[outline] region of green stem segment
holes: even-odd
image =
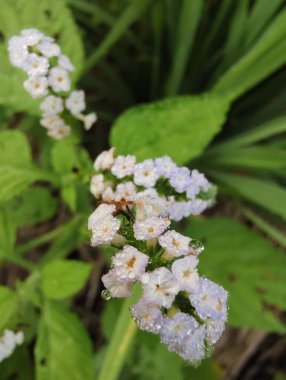
[[[123,304],[110,342],[107,350],[101,370],[99,376],[97,380],[116,380],[118,377],[123,366],[128,352],[132,342],[137,330],[137,327],[135,323],[131,318],[130,311],[130,307],[133,303],[135,299],[127,299]]]

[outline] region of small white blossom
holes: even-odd
[[[181,312],[177,312],[173,317],[164,318],[164,323],[162,324],[162,328],[160,333],[161,337],[161,342],[168,345],[169,350],[179,353],[184,351],[186,339],[193,334],[195,330],[199,325],[195,318],[185,313]]]
[[[105,170],[110,169],[113,164],[114,160],[115,147],[110,149],[99,154],[97,157],[94,162],[94,169],[97,170]]]
[[[92,231],[91,245],[94,246],[101,244],[106,244],[111,242],[120,227],[120,220],[114,217],[112,214],[115,210],[115,205],[100,204],[96,209],[90,216],[88,220],[88,229]]]
[[[69,58],[65,55],[61,54],[58,58],[58,63],[59,67],[60,67],[66,70],[71,72],[75,71],[75,67],[74,66],[71,62]]]
[[[216,344],[220,339],[225,329],[226,319],[227,315],[226,314],[225,318],[219,319],[221,320],[216,321],[209,319],[205,320],[206,332],[206,338],[209,344],[212,345]]]
[[[147,302],[144,298],[141,298],[136,304],[131,307],[131,313],[133,318],[137,324],[140,329],[146,331],[151,332],[155,334],[159,333],[164,319],[162,313],[158,307],[158,306],[152,304]]]
[[[163,233],[169,226],[171,222],[167,219],[158,217],[149,217],[151,218],[147,218],[144,220],[136,220],[136,221],[133,226],[134,231],[134,235],[137,240],[148,240],[157,237]]]
[[[179,286],[176,280],[172,274],[168,269],[164,267],[160,267],[151,272],[148,273],[148,279],[146,275],[142,285],[143,289],[143,297],[149,302],[166,308],[170,308],[179,290]]]
[[[175,221],[179,221],[183,219],[184,217],[188,217],[190,214],[190,207],[189,202],[175,202],[170,205],[170,219]]]
[[[41,102],[40,108],[44,113],[53,114],[57,114],[63,112],[64,109],[63,102],[62,98],[52,95],[50,95],[46,97],[42,103]]]
[[[169,208],[166,201],[165,197],[160,197],[156,191],[156,190],[151,188],[138,193],[134,198],[134,202],[136,207],[136,220],[140,220],[151,217],[167,217],[168,215]]]
[[[122,183],[118,184],[114,195],[115,200],[118,201],[123,200],[123,199],[127,201],[133,201],[133,200],[136,195],[136,188],[134,184],[135,183],[128,181],[130,182]]]
[[[148,159],[140,163],[136,164],[134,170],[134,183],[139,186],[143,186],[146,188],[154,187],[159,176],[153,159]]]
[[[61,51],[59,45],[53,42],[45,40],[46,41],[43,41],[37,45],[38,50],[46,57],[49,58],[57,56],[59,56]]]
[[[193,256],[187,256],[183,258],[176,260],[172,265],[172,272],[174,276],[178,282],[180,287],[180,290],[185,291],[183,290],[193,293],[199,289],[199,276],[196,268],[198,263],[197,257]]]
[[[30,76],[40,76],[45,75],[48,71],[49,67],[49,63],[47,59],[47,58],[39,56],[33,53],[32,53],[27,56],[27,57],[23,63],[22,67],[21,68]]]
[[[99,175],[94,175],[91,179],[90,187],[90,191],[94,197],[99,198],[102,194],[105,188],[104,180],[104,176],[101,174],[97,174]]]
[[[72,92],[68,98],[66,100],[65,105],[66,103],[66,107],[73,115],[77,115],[84,111],[86,107],[85,100],[85,95],[84,91],[80,90],[75,90],[77,91],[72,91]]]
[[[32,97],[36,99],[36,98],[40,98],[47,95],[47,91],[48,83],[47,78],[43,76],[36,76],[34,77],[30,77],[25,81],[23,85],[27,92],[29,92]]]
[[[113,269],[106,274],[102,277],[102,281],[105,287],[110,293],[111,296],[115,298],[123,298],[130,297],[132,294],[132,284],[131,282],[123,281],[118,278],[117,274]]]
[[[94,112],[92,112],[86,115],[83,115],[81,119],[82,120],[84,124],[84,128],[86,131],[90,130],[93,125],[97,120],[97,114]]]
[[[45,36],[40,31],[34,28],[29,28],[31,29],[25,29],[21,31],[21,35],[25,41],[25,42],[27,45],[28,46],[34,46],[38,44],[42,39]]]
[[[166,249],[167,253],[171,256],[178,257],[183,255],[187,255],[189,251],[189,244],[191,240],[189,237],[180,234],[173,230],[171,230],[160,236],[159,239],[159,243],[162,247]]]
[[[125,156],[118,156],[115,160],[112,167],[111,168],[111,172],[118,178],[123,178],[126,176],[132,175],[134,171],[136,160],[135,156],[129,155]]]
[[[145,272],[145,269],[148,263],[148,256],[140,252],[135,248],[131,246],[125,245],[123,250],[117,253],[112,259],[114,269],[117,274],[119,279],[132,281],[139,280]]]
[[[174,171],[173,172],[170,178],[170,182],[171,186],[178,192],[181,193],[185,191],[186,191],[190,184],[191,178],[189,169],[185,167],[181,167],[179,168],[178,168]]]
[[[60,140],[63,139],[71,134],[71,127],[65,124],[56,128],[52,128],[48,129],[47,135],[56,140]]]
[[[200,361],[205,358],[206,354],[205,349],[205,343],[206,335],[205,326],[201,325],[185,340],[185,345],[184,350],[178,353],[184,360],[195,363]]]
[[[196,199],[189,201],[188,204],[189,215],[197,215],[201,214],[204,210],[210,206],[211,206],[212,202],[211,200],[207,201],[196,198]]]
[[[113,189],[109,186],[107,186],[104,190],[102,194],[102,200],[106,202],[112,202],[114,199],[114,193]]]
[[[4,330],[3,334],[0,338],[0,363],[5,359],[12,355],[17,346],[22,344],[24,340],[24,335],[22,331],[20,331],[16,333],[10,330]]]
[[[8,43],[8,46],[9,58],[13,66],[21,68],[23,68],[23,65],[29,54],[27,45],[24,38],[16,36],[12,36],[14,37],[11,37]]]
[[[48,113],[44,113],[40,121],[40,124],[44,127],[48,129],[58,129],[64,126],[64,121],[58,114]]]
[[[176,165],[169,156],[165,156],[158,158],[155,160],[156,166],[157,171],[159,175],[164,177],[166,178],[170,178],[173,173],[176,169],[177,167]]]
[[[196,311],[201,318],[205,319],[209,318],[215,321],[226,318],[227,309],[226,305],[228,294],[223,287],[211,281],[206,278],[200,278],[199,283],[199,287],[198,291],[190,295],[190,300],[191,304],[195,307]]]
[[[69,75],[67,71],[61,68],[57,67],[50,69],[50,73],[48,79],[49,84],[55,92],[69,91],[70,89],[71,83]]]

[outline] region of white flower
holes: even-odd
[[[30,77],[25,81],[23,85],[27,92],[29,92],[33,98],[40,98],[47,95],[47,91],[48,83],[47,78],[43,76],[36,76],[34,77]]]
[[[197,328],[185,341],[185,345],[184,350],[179,353],[180,356],[185,360],[189,362],[198,362],[205,358],[206,354],[205,349],[205,343],[206,335],[205,326],[202,325]]]
[[[190,184],[186,192],[189,199],[195,199],[195,198],[200,192],[201,191],[207,192],[210,188],[211,185],[204,175],[196,170],[192,170],[191,175],[191,179]]]
[[[170,178],[170,182],[171,186],[178,192],[181,193],[185,191],[186,191],[189,186],[191,181],[190,172],[188,168],[184,167],[180,167],[173,171],[173,172]]]
[[[136,189],[134,183],[129,181],[130,182],[122,183],[118,184],[115,192],[114,197],[116,201],[119,201],[123,199],[127,201],[132,201],[134,198],[136,194]]]
[[[33,46],[39,43],[44,36],[40,31],[34,28],[29,28],[31,29],[25,29],[21,31],[21,35],[25,41],[25,42],[27,45],[28,46]]]
[[[100,204],[97,208],[90,216],[88,220],[88,229],[92,231],[91,245],[94,246],[101,244],[107,244],[111,242],[120,227],[120,220],[116,218],[112,215],[116,208],[115,205]]]
[[[212,345],[216,344],[218,342],[222,335],[225,329],[226,319],[222,318],[221,320],[216,321],[209,319],[205,320],[206,332],[206,338],[209,344]]]
[[[32,53],[27,56],[27,57],[23,63],[21,68],[30,76],[38,76],[45,75],[47,72],[49,68],[49,63],[47,59],[47,58],[39,56],[33,53]]]
[[[132,294],[132,283],[130,282],[123,281],[118,278],[117,274],[113,269],[106,274],[102,277],[102,281],[105,287],[110,293],[111,296],[115,298],[123,298],[130,297]]]
[[[104,190],[101,197],[102,197],[102,200],[106,202],[112,202],[114,199],[114,194],[113,189],[109,186],[107,186]]]
[[[84,124],[84,128],[86,131],[90,130],[90,129],[92,126],[97,120],[97,114],[94,112],[92,112],[86,115],[83,115],[82,120]]]
[[[25,61],[28,56],[28,50],[26,42],[24,38],[16,36],[12,36],[14,37],[11,37],[8,43],[8,47],[9,57],[11,62],[13,66],[17,67],[22,68]]]
[[[132,175],[134,170],[136,160],[135,156],[129,155],[125,156],[118,156],[115,160],[111,169],[111,172],[118,178],[122,178],[129,175]]]
[[[180,234],[173,230],[171,230],[160,236],[159,239],[159,243],[162,247],[166,249],[167,253],[171,256],[178,257],[183,255],[187,255],[189,251],[189,244],[191,240],[189,237]]]
[[[56,128],[49,128],[47,134],[47,135],[56,140],[60,140],[70,135],[71,133],[71,127],[65,124]]]
[[[176,352],[180,354],[180,352],[184,351],[186,338],[192,335],[194,331],[199,325],[197,321],[191,316],[185,313],[181,312],[177,312],[173,317],[164,318],[164,322],[162,326],[160,334],[161,336],[161,342],[168,345],[169,350]]]
[[[140,163],[136,164],[134,170],[134,182],[136,185],[143,186],[147,188],[154,187],[159,176],[154,162],[152,159],[148,159]]]
[[[84,111],[86,107],[85,100],[85,95],[84,91],[80,90],[75,90],[77,91],[72,91],[72,92],[68,98],[66,100],[65,105],[66,103],[66,107],[73,115],[77,115]]]
[[[105,188],[104,179],[103,175],[101,174],[97,174],[99,175],[94,175],[91,179],[90,188],[90,192],[95,196],[93,197],[99,198],[102,194]]]
[[[175,202],[170,204],[170,219],[175,221],[179,221],[185,217],[188,217],[190,214],[190,207],[189,202]]]
[[[131,246],[125,245],[123,250],[117,253],[112,259],[114,269],[120,279],[124,280],[128,280],[132,281],[139,280],[144,273],[149,260],[148,256],[140,252],[135,248]]]
[[[165,156],[158,158],[155,160],[156,166],[157,171],[159,175],[164,177],[166,178],[170,178],[172,174],[176,169],[177,167],[176,165],[169,156]]]
[[[152,272],[148,273],[148,280],[146,280],[146,275],[144,280],[143,289],[144,290],[143,297],[149,302],[166,308],[170,308],[179,290],[179,286],[176,280],[172,274],[166,267],[161,267],[156,269]]]
[[[45,40],[46,41],[43,41],[37,45],[38,50],[46,57],[50,58],[52,57],[59,56],[61,51],[59,45],[53,42]]]
[[[75,71],[75,67],[74,66],[71,62],[68,56],[61,54],[58,58],[58,65],[62,68],[66,70],[71,72]]]
[[[198,263],[197,257],[193,256],[187,256],[183,258],[176,260],[172,265],[172,272],[174,276],[178,282],[180,287],[180,290],[184,291],[193,292],[197,291],[199,288],[199,276],[196,267]]]
[[[61,68],[57,67],[50,69],[50,73],[48,79],[49,84],[55,92],[68,91],[70,90],[71,83],[69,75],[67,71]]]
[[[159,217],[159,216],[163,217],[168,216],[169,210],[167,203],[165,198],[159,196],[155,189],[151,188],[138,193],[134,198],[134,202],[136,207],[136,220],[140,220],[151,217]]]
[[[48,129],[56,129],[60,128],[64,126],[64,121],[58,114],[48,113],[44,113],[40,121],[40,124],[44,127]]]
[[[198,291],[190,295],[190,301],[193,306],[200,317],[200,318],[205,319],[210,318],[215,321],[222,319],[226,319],[227,308],[226,305],[228,294],[223,287],[211,281],[206,278],[200,278],[199,283],[199,287]]]
[[[12,355],[12,354],[17,346],[22,344],[24,339],[24,333],[20,331],[16,333],[10,330],[4,330],[3,334],[0,338],[0,363],[5,359]]]
[[[51,114],[57,114],[63,112],[64,109],[63,102],[62,98],[52,95],[50,95],[46,97],[42,103],[41,102],[40,108],[43,112]]]
[[[158,217],[151,217],[144,220],[136,220],[136,221],[133,226],[134,231],[134,235],[137,240],[148,240],[152,238],[157,237],[163,233],[168,227],[170,225],[170,221],[167,219],[162,218]]]
[[[162,313],[158,307],[158,306],[148,303],[145,299],[141,298],[136,304],[131,307],[131,313],[133,318],[137,324],[140,329],[146,331],[151,332],[155,334],[159,333],[164,319]]]
[[[94,162],[94,168],[95,170],[99,170],[104,169],[102,170],[110,169],[114,161],[115,148],[111,148],[110,150],[104,151],[100,154],[97,157]]]
[[[208,201],[199,199],[199,197],[188,202],[189,215],[197,215],[201,214],[204,210],[210,206],[211,206],[212,202],[211,200]]]

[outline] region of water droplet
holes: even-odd
[[[190,244],[191,249],[193,250],[196,255],[200,254],[204,249],[204,247],[201,241],[195,239],[191,241]]]
[[[106,289],[102,291],[101,294],[102,299],[106,301],[110,300],[112,297],[111,298],[111,293],[107,290]]]

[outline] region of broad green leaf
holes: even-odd
[[[286,190],[281,186],[275,183],[265,180],[253,177],[227,173],[223,172],[214,171],[210,171],[214,178],[222,183],[230,189],[235,193],[260,206],[273,213],[278,215],[286,220],[286,210],[284,206],[286,203]]]
[[[286,280],[286,257],[282,252],[274,248],[271,243],[253,231],[233,220],[226,218],[211,218],[213,219],[191,221],[187,230],[188,235],[204,242],[205,250],[200,257],[199,272],[224,286],[229,292],[229,323],[234,326],[261,329],[269,331],[285,332],[286,328],[274,311],[275,307],[286,309],[286,290],[284,285]]]
[[[0,195],[0,202],[6,201],[22,192],[34,181],[42,178],[40,173],[34,170],[33,169],[29,144],[24,134],[18,131],[0,131],[0,176],[1,180]]]
[[[10,202],[10,206],[13,213],[15,222],[18,227],[29,226],[37,224],[47,220],[53,217],[57,209],[57,202],[56,198],[52,196],[50,191],[43,187],[34,187],[24,192],[21,196],[14,199]]]
[[[26,111],[35,114],[39,114],[38,106],[40,101],[35,101],[23,88],[23,82],[27,76],[21,70],[12,66],[9,61],[7,51],[7,43],[9,38],[13,35],[19,34],[22,29],[32,27],[37,28],[48,35],[56,38],[62,49],[63,53],[67,54],[77,69],[73,76],[74,80],[82,66],[83,56],[83,48],[79,33],[74,22],[70,11],[65,4],[65,0],[43,0],[39,1],[35,0],[1,0],[0,27],[0,32],[4,37],[4,41],[0,47],[0,59],[1,63],[0,76],[1,85],[0,94],[0,103],[8,106],[17,111]]]
[[[223,74],[212,89],[217,92],[228,96],[233,99],[236,98],[253,87],[281,67],[286,63],[286,41],[285,37],[286,33],[286,10],[284,10],[278,14],[278,15],[262,35],[258,42],[254,45],[252,49],[240,59]]]
[[[0,335],[2,330],[10,326],[15,320],[17,316],[18,301],[15,293],[9,289],[3,286],[0,286],[0,311],[1,309],[0,318]]]
[[[91,267],[89,264],[74,260],[55,260],[50,262],[43,267],[41,271],[41,284],[42,290],[45,296],[50,299],[61,299],[69,297],[73,295],[79,291],[85,284],[89,275],[90,275]]]
[[[140,105],[130,109],[119,117],[112,128],[111,137],[111,145],[115,146],[119,154],[135,154],[138,160],[158,157],[162,155],[168,154],[179,164],[184,164],[200,154],[213,138],[220,130],[224,122],[229,105],[226,98],[210,94],[206,94],[199,96],[182,96],[159,101],[145,105]]]
[[[53,303],[45,303],[39,327],[39,333],[35,348],[36,366],[36,376],[37,380],[94,380],[93,358],[90,340],[84,327],[76,315]]]
[[[61,174],[67,174],[72,170],[73,166],[77,164],[78,159],[77,154],[75,143],[70,139],[66,139],[61,141],[56,142],[53,148],[51,153],[52,161],[53,166],[55,171]]]

